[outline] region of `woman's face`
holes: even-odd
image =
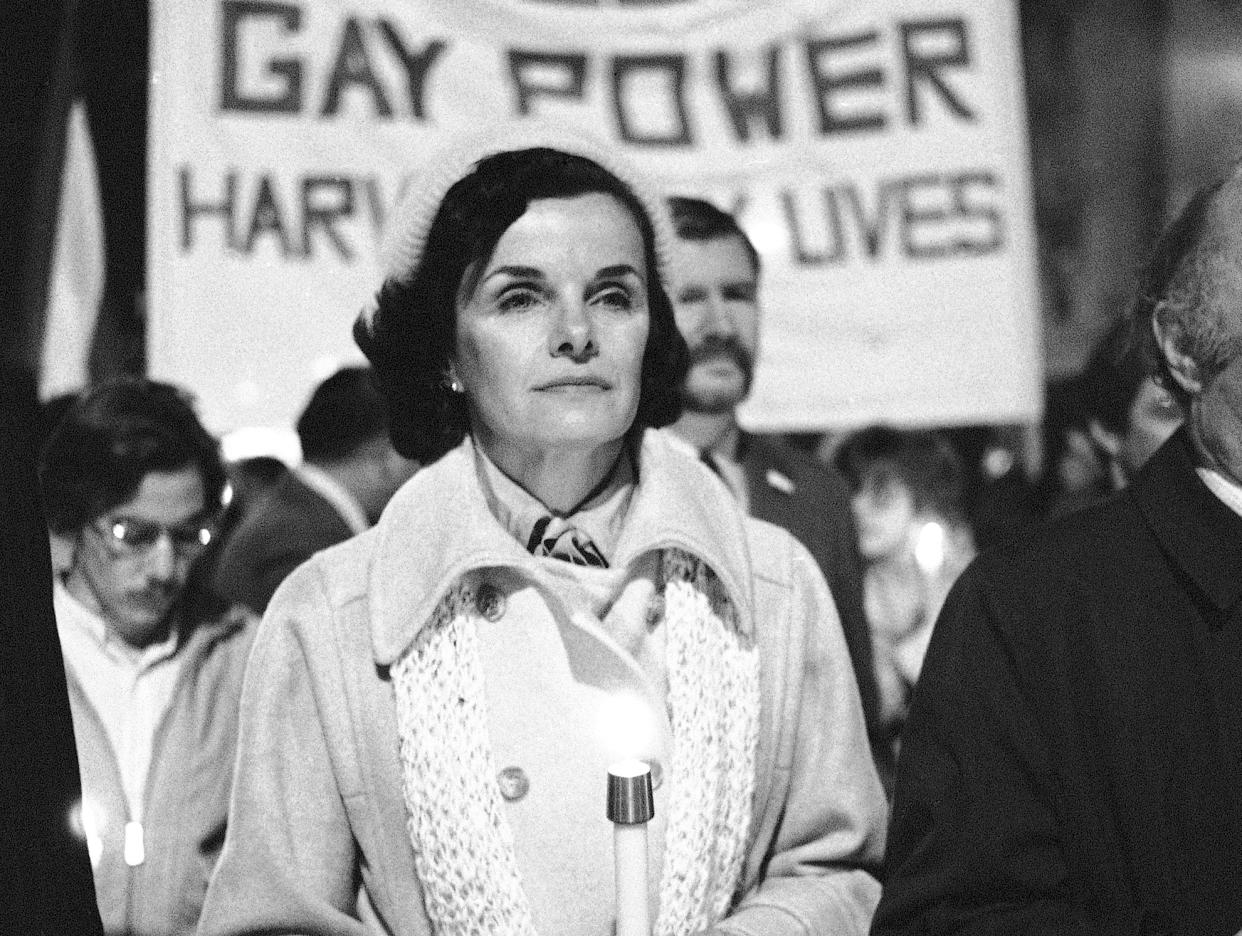
[[[620,441],[634,421],[639,399],[643,356],[649,331],[648,274],[640,231],[629,210],[610,194],[590,193],[572,197],[536,200],[502,235],[471,293],[458,296],[454,372],[464,388],[474,436],[493,458],[538,456],[554,450],[597,449]]]
[[[851,502],[858,532],[860,552],[864,560],[870,561],[896,556],[908,545],[915,518],[914,501],[911,491],[904,483],[892,476],[864,478],[862,485],[854,495]]]

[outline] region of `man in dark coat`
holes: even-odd
[[[821,568],[836,603],[858,685],[876,765],[887,786],[892,776],[892,751],[880,723],[870,635],[863,608],[862,568],[847,484],[835,470],[774,437],[745,434],[738,428],[735,410],[749,392],[759,337],[759,256],[734,217],[701,200],[675,196],[669,203],[679,243],[678,281],[670,291],[679,327],[691,351],[691,366],[683,391],[683,414],[672,430],[701,452],[701,457],[724,481],[752,515],[786,529],[807,547]]]
[[[869,717],[877,703],[870,639],[862,602],[862,567],[848,485],[838,472],[805,452],[771,436],[739,433],[736,451],[745,480],[750,514],[790,531],[814,556],[828,583],[842,619],[855,668],[864,667],[858,678],[863,693],[864,711]]]
[[[883,898],[873,927],[874,934],[1184,934],[1232,936],[1242,930],[1242,280],[1242,173],[1199,192],[1158,243],[1131,311],[1149,356],[1187,415],[1187,423],[1159,450],[1124,493],[983,556],[961,577],[938,621],[903,739]]]
[[[296,425],[305,462],[285,475],[244,514],[224,543],[211,578],[213,591],[261,615],[283,578],[315,553],[348,539],[374,522],[393,493],[419,466],[399,455],[389,441],[385,405],[368,367],[348,367],[337,371],[315,388]]]
[[[5,630],[0,652],[0,801],[4,803],[0,829],[0,933],[23,933],[32,936],[90,936],[102,933],[86,840],[73,820],[81,802],[81,786],[62,656],[52,606],[52,572],[48,536],[41,512],[31,441],[32,404],[11,398],[12,385],[0,381],[0,512],[0,625]],[[22,408],[29,412],[26,425],[13,418]]]

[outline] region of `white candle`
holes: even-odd
[[[608,772],[607,817],[614,825],[614,847],[616,894],[616,936],[650,936],[651,928],[648,894],[648,839],[647,824],[654,814],[650,767],[642,761],[630,760],[611,765]]]

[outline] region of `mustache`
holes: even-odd
[[[753,354],[733,335],[709,334],[690,348],[690,361],[692,365],[722,358],[732,359],[745,374],[750,375],[753,370]]]

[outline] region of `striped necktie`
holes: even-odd
[[[527,550],[537,557],[547,556],[569,562],[576,565],[608,568],[608,563],[590,538],[563,519],[547,515],[535,523],[527,545]]]

